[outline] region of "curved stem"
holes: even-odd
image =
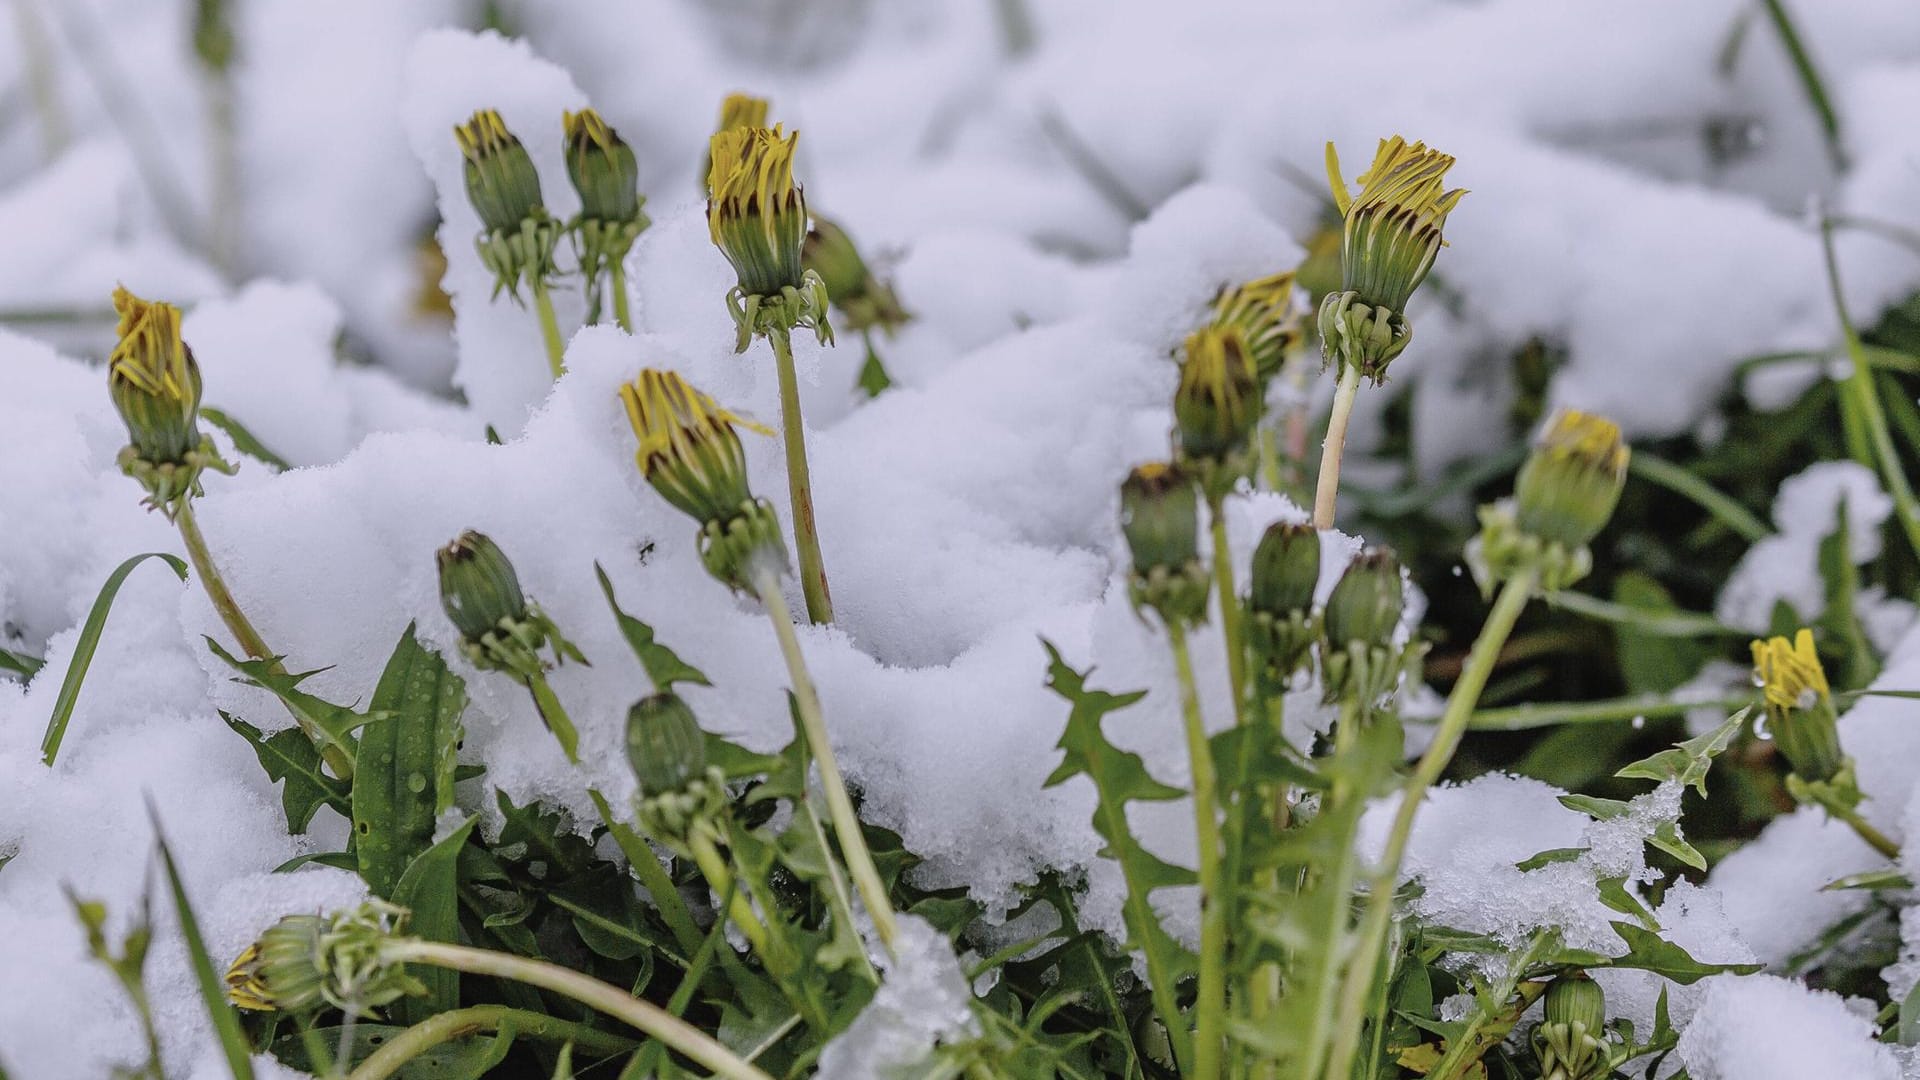
[[[180,502],[175,522],[190,561],[212,606],[243,651],[252,659],[271,662],[276,669],[282,669],[279,660],[241,609],[212,559],[204,537],[199,528],[192,502],[189,498]],[[350,780],[353,775],[353,762],[344,749],[339,746],[309,718],[289,708],[299,727],[315,744],[325,762],[339,779]]]
[[[1192,778],[1191,793],[1195,818],[1201,898],[1201,934],[1192,1079],[1215,1080],[1220,1074],[1223,1050],[1225,999],[1226,904],[1220,881],[1220,842],[1213,759],[1200,708],[1184,626],[1175,621],[1167,626],[1178,679]]]
[[[884,946],[891,955],[896,931],[894,914],[887,892],[866,844],[826,730],[818,695],[804,663],[787,604],[774,575],[764,572],[756,576],[756,588],[776,632],[791,681],[803,731],[818,767],[834,831],[851,875]]]
[[[773,1080],[769,1075],[696,1028],[649,1001],[635,997],[614,986],[553,963],[471,947],[412,939],[395,939],[382,950],[383,958],[391,962],[420,963],[468,973],[512,980],[562,995],[628,1024],[727,1080]]]
[[[346,1080],[387,1080],[414,1058],[435,1046],[457,1039],[510,1027],[516,1036],[529,1036],[557,1043],[572,1043],[586,1053],[610,1056],[634,1049],[634,1042],[585,1025],[530,1011],[498,1005],[481,1005],[441,1013],[412,1026],[391,1038],[350,1073]]]
[[[1896,514],[1910,547],[1916,555],[1920,555],[1920,506],[1905,474],[1874,384],[1872,365],[1845,305],[1832,238],[1832,223],[1826,220],[1822,225],[1822,240],[1831,295],[1838,314],[1851,363],[1849,376],[1842,384],[1843,415],[1853,420],[1853,426],[1861,429],[1870,452],[1855,457],[1870,468],[1877,466],[1886,489],[1899,510]]]
[[[620,328],[631,334],[633,330],[623,260],[616,260],[611,263],[609,288],[612,294],[615,319]]]
[[[536,278],[532,286],[532,290],[545,347],[551,376],[557,381],[564,373],[564,346],[549,292],[546,283]]]
[[[789,491],[800,574],[809,620],[816,624],[833,622],[832,605],[820,547],[814,513],[804,427],[789,332],[777,329],[767,335],[776,360]]]
[[[1334,524],[1340,472],[1348,424],[1361,377],[1358,367],[1347,363],[1342,369],[1332,406],[1317,485],[1314,512],[1314,526],[1319,529],[1331,528]]]
[[[767,929],[742,891],[737,888],[727,863],[710,838],[697,826],[688,837],[688,845],[695,861],[715,893],[726,899],[729,917],[745,936],[756,954],[766,959],[768,940]]]
[[[1348,1077],[1365,1017],[1365,1002],[1378,965],[1391,920],[1398,877],[1415,818],[1427,792],[1452,759],[1501,650],[1535,587],[1538,573],[1528,569],[1507,580],[1472,647],[1462,674],[1451,692],[1432,742],[1407,780],[1371,885],[1356,947],[1348,967],[1342,991],[1334,1054],[1328,1077]]]
[[[608,800],[597,788],[590,786],[587,790],[600,816],[637,878],[653,899],[656,907],[684,953],[691,958],[700,948],[702,937],[672,879],[647,843],[633,827],[617,819]]]
[[[1208,502],[1211,524],[1213,568],[1220,609],[1220,618],[1227,656],[1229,679],[1234,716],[1237,722],[1243,719],[1245,687],[1245,651],[1240,628],[1240,613],[1226,523],[1223,511],[1224,495],[1209,495]]]
[[[558,741],[569,763],[578,764],[578,735],[570,717],[543,674],[537,674],[524,679],[543,722]]]

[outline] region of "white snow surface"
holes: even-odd
[[[58,117],[34,114],[0,131],[0,312],[75,316],[15,319],[0,334],[0,460],[11,462],[0,524],[0,644],[48,660],[31,684],[0,681],[0,941],[0,1060],[19,1077],[96,1077],[139,1054],[134,1020],[86,948],[61,890],[106,901],[117,933],[138,908],[150,866],[149,804],[171,840],[217,958],[229,957],[276,916],[353,902],[358,882],[322,867],[271,875],[289,857],[340,846],[337,818],[288,837],[273,788],[216,709],[270,729],[288,721],[263,693],[237,686],[200,639],[226,635],[201,593],[149,561],[122,588],[54,769],[40,764],[39,740],[99,583],[127,556],[181,547],[113,463],[125,438],[101,385],[113,283],[184,305],[207,396],[297,468],[279,475],[248,458],[237,477],[209,476],[200,514],[216,559],[262,632],[323,697],[361,701],[409,621],[462,672],[472,699],[466,752],[503,791],[590,816],[587,783],[625,804],[618,718],[645,684],[609,619],[591,568],[716,686],[688,693],[705,724],[764,750],[785,739],[784,680],[765,618],[701,572],[689,525],[640,481],[614,387],[643,366],[675,367],[731,408],[770,420],[779,410],[765,345],[734,356],[726,264],[709,242],[694,178],[721,94],[764,91],[801,139],[808,198],[885,258],[916,321],[882,349],[897,388],[869,403],[851,391],[861,349],[797,341],[819,519],[840,625],[800,631],[841,759],[869,814],[922,855],[921,884],[965,887],[995,912],[1047,868],[1085,877],[1082,924],[1118,933],[1120,882],[1091,829],[1087,781],[1046,789],[1066,705],[1043,687],[1043,635],[1104,689],[1155,691],[1106,726],[1164,782],[1188,779],[1165,642],[1136,619],[1119,588],[1115,485],[1130,465],[1165,454],[1173,349],[1220,285],[1294,265],[1325,207],[1321,147],[1336,139],[1350,179],[1381,136],[1402,130],[1458,154],[1462,203],[1393,385],[1413,387],[1414,466],[1423,474],[1506,443],[1506,356],[1534,337],[1568,350],[1549,397],[1613,415],[1635,436],[1703,429],[1741,358],[1836,343],[1809,198],[1904,228],[1920,228],[1920,10],[1904,0],[1796,5],[1844,116],[1849,169],[1836,178],[1778,42],[1752,31],[1729,75],[1714,60],[1743,2],[1371,0],[1307,9],[1236,0],[1117,9],[1093,0],[1034,0],[1035,50],[1005,59],[990,4],[816,6],[803,21],[805,48],[724,33],[723,3],[509,5],[525,41],[455,29],[468,6],[441,0],[239,5],[237,259],[224,270],[201,243],[213,211],[204,87],[183,46],[189,0],[48,3]],[[497,107],[534,156],[555,215],[575,209],[559,156],[561,111],[592,102],[636,145],[653,221],[627,265],[637,333],[584,328],[578,291],[556,293],[569,373],[550,387],[531,311],[490,293],[450,129],[478,107]],[[1645,874],[1639,831],[1594,829],[1538,782],[1493,776],[1430,796],[1409,857],[1432,918],[1504,937],[1553,924],[1589,947],[1615,949],[1595,877]],[[1862,898],[1818,886],[1876,863],[1849,831],[1801,811],[1722,864],[1706,887],[1674,885],[1656,915],[1701,959],[1781,963]],[[584,765],[569,769],[518,689],[459,661],[436,595],[432,550],[469,526],[501,542],[529,590],[594,660],[553,680],[581,728]],[[1838,1002],[1783,984],[1717,978],[1673,999],[1693,1076],[1766,1076],[1796,1060],[1857,1063],[1860,1076],[1896,1075]],[[1740,603],[1720,617],[1745,627],[1782,595],[1798,605],[1842,489],[1862,559],[1888,509],[1874,478],[1819,465],[1785,487]],[[909,1054],[964,1030],[964,989],[943,943],[924,940],[893,972],[857,1052]],[[1907,837],[1920,750],[1914,702],[1864,697],[1841,725],[1877,826]],[[219,1075],[165,903],[150,978],[173,1072]],[[1837,240],[1851,314],[1863,322],[1920,284],[1920,264],[1883,238],[1844,230]],[[1134,808],[1143,842],[1169,859],[1191,861],[1190,810],[1165,802]],[[1242,560],[1265,524],[1300,512],[1265,496],[1232,503],[1228,528]],[[1659,980],[1626,971],[1605,976],[1614,1009],[1647,1031]],[[419,242],[433,231],[445,252],[451,323],[430,314]],[[789,517],[778,444],[750,439],[752,483]],[[1089,147],[1126,190],[1106,198],[1060,149],[1059,128]],[[1354,420],[1352,469],[1365,470],[1388,394],[1368,394]],[[1920,636],[1908,631],[1878,685],[1920,687]],[[140,77],[131,110],[74,58],[85,53]],[[1765,132],[1756,149],[1716,158],[1706,134],[1750,123]],[[1221,686],[1224,656],[1215,631],[1194,639],[1201,686]],[[1296,735],[1326,722],[1303,687],[1286,712]],[[1330,533],[1322,592],[1361,540]],[[1521,874],[1512,863],[1570,845],[1590,855]],[[1155,900],[1191,936],[1193,899],[1171,890]],[[897,1000],[909,991],[940,998],[949,1027]],[[1920,953],[1920,921],[1908,919],[1902,986]],[[1878,639],[1912,620],[1891,598]],[[1826,1057],[1782,1045],[1799,1024]],[[0,19],[0,55],[31,47]],[[1229,722],[1218,696],[1203,702],[1210,726]]]

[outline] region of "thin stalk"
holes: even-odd
[[[550,294],[545,282],[536,278],[532,286],[532,290],[546,352],[551,376],[557,381],[564,373],[564,346]]]
[[[480,1005],[440,1013],[391,1037],[351,1073],[346,1080],[388,1080],[413,1059],[434,1047],[464,1037],[501,1030],[509,1025],[516,1036],[527,1036],[557,1043],[571,1043],[587,1054],[612,1056],[635,1048],[632,1041],[582,1024],[539,1013],[496,1005]]]
[[[1317,529],[1329,529],[1334,525],[1340,471],[1348,424],[1361,378],[1358,367],[1348,364],[1343,366],[1332,405],[1316,491],[1314,514],[1314,524]]]
[[[1221,1075],[1225,1014],[1226,902],[1221,890],[1220,845],[1215,772],[1192,669],[1185,628],[1178,621],[1168,624],[1168,636],[1177,672],[1192,779],[1191,792],[1195,818],[1201,898],[1201,932],[1192,1079],[1213,1080]]]
[[[1539,703],[1473,712],[1467,723],[1467,729],[1478,731],[1518,731],[1558,725],[1618,722],[1642,718],[1650,720],[1681,716],[1696,709],[1710,709],[1730,713],[1753,703],[1752,695],[1688,701],[1660,695],[1636,695],[1627,697],[1577,703]]]
[[[1750,543],[1772,535],[1773,530],[1744,506],[1685,469],[1644,451],[1636,450],[1629,461],[1629,474],[1667,489],[1694,502]]]
[[[15,28],[23,66],[39,123],[44,160],[50,162],[63,153],[70,139],[69,123],[59,89],[57,74],[52,62],[55,56],[53,42],[34,0],[14,0]]]
[[[1851,362],[1851,371],[1842,386],[1841,400],[1846,413],[1852,415],[1864,430],[1875,460],[1862,461],[1871,467],[1877,465],[1886,488],[1896,504],[1898,517],[1912,551],[1920,556],[1920,508],[1901,465],[1874,383],[1872,365],[1845,305],[1833,243],[1831,221],[1822,221],[1822,239],[1829,285]]]
[[[199,527],[191,500],[182,500],[175,522],[190,561],[212,606],[243,651],[252,659],[270,662],[277,669],[281,669],[280,662],[239,606],[213,560]],[[308,718],[289,709],[302,730],[315,744],[325,762],[339,779],[350,780],[353,775],[353,763],[344,750]]]
[[[642,885],[653,899],[657,909],[683,951],[690,957],[700,948],[702,937],[673,881],[648,844],[632,827],[616,819],[609,801],[596,787],[589,787],[588,792],[601,818]]]
[[[208,250],[214,263],[229,281],[237,281],[239,276],[239,251],[241,216],[241,190],[233,82],[229,71],[205,71],[211,184],[212,189],[208,209]]]
[[[744,934],[755,953],[766,959],[768,946],[768,931],[745,894],[736,887],[730,868],[708,835],[696,827],[687,838],[689,851],[714,892],[727,898],[728,916]]]
[[[829,739],[816,690],[805,665],[784,596],[774,575],[762,572],[756,580],[757,590],[776,632],[791,681],[804,734],[818,767],[834,830],[848,868],[882,942],[891,956],[896,932],[893,909],[862,832]]]
[[[786,330],[775,330],[767,336],[775,356],[780,398],[782,429],[785,450],[789,491],[801,582],[809,620],[817,624],[831,623],[833,619],[832,603],[821,553],[814,513],[804,427],[790,336]]]
[[[382,949],[383,958],[391,962],[420,963],[468,973],[518,981],[566,997],[628,1024],[726,1080],[773,1080],[769,1074],[747,1062],[704,1033],[647,1000],[634,997],[616,987],[554,963],[466,946],[399,938]]]
[[[1243,721],[1245,686],[1245,649],[1242,637],[1238,599],[1224,513],[1224,496],[1209,494],[1208,503],[1211,524],[1213,568],[1220,609],[1220,619],[1227,655],[1229,679],[1235,722]]]
[[[627,290],[623,261],[617,260],[611,263],[609,289],[612,294],[615,319],[620,328],[631,334],[633,327]]]
[[[1280,492],[1284,491],[1278,444],[1278,432],[1270,425],[1263,425],[1258,432],[1258,458],[1262,482],[1269,491]]]
[[[1866,843],[1884,857],[1897,862],[1901,856],[1900,846],[1863,818],[1855,808],[1838,799],[1816,797],[1812,801],[1823,808],[1830,816],[1845,823]]]
[[[1322,929],[1321,964],[1300,983],[1303,992],[1311,987],[1316,996],[1309,1031],[1303,1045],[1307,1048],[1306,1067],[1298,1073],[1299,1077],[1345,1080],[1340,1074],[1321,1071],[1329,1052],[1327,1030],[1334,1020],[1339,961],[1346,952],[1338,946],[1349,934],[1350,903],[1328,904],[1328,922]],[[1355,745],[1363,711],[1357,701],[1350,699],[1341,701],[1335,734],[1335,758],[1345,759]],[[1344,846],[1334,864],[1328,884],[1334,896],[1347,897],[1352,891],[1355,861],[1350,842]],[[1343,772],[1336,772],[1333,786],[1327,797],[1337,805],[1366,797]]]
[[[523,680],[544,723],[559,743],[569,763],[578,765],[578,733],[567,712],[543,674],[536,674]]]
[[[1785,7],[1784,0],[1762,0],[1762,5],[1775,29],[1793,65],[1809,104],[1819,122],[1830,161],[1836,172],[1843,172],[1848,164],[1842,143],[1839,118],[1820,73]]]
[[[1472,647],[1468,662],[1451,692],[1433,740],[1405,785],[1371,886],[1357,943],[1342,989],[1335,1048],[1328,1077],[1349,1076],[1365,1016],[1365,1004],[1390,926],[1398,877],[1414,820],[1426,793],[1451,761],[1503,646],[1532,593],[1539,574],[1528,569],[1507,580]]]

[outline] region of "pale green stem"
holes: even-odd
[[[1301,992],[1312,990],[1315,996],[1308,1035],[1303,1044],[1307,1049],[1306,1067],[1297,1074],[1303,1078],[1326,1077],[1330,1080],[1347,1080],[1343,1075],[1321,1072],[1329,1051],[1327,1032],[1333,1021],[1340,959],[1348,953],[1339,946],[1348,936],[1349,903],[1328,904],[1327,923],[1321,928],[1324,947],[1319,950],[1320,962],[1317,970],[1308,972],[1308,978],[1300,980]],[[1342,760],[1356,744],[1362,711],[1357,700],[1341,701],[1335,729],[1335,757]],[[1331,870],[1330,888],[1334,896],[1349,896],[1352,888],[1355,858],[1350,848],[1340,852]],[[1342,773],[1336,773],[1328,797],[1335,805],[1367,797]]]
[[[1861,816],[1855,808],[1838,799],[1824,799],[1816,797],[1812,800],[1834,818],[1846,824],[1867,844],[1888,859],[1898,861],[1901,856],[1901,847]]]
[[[497,1031],[509,1024],[516,1035],[557,1043],[571,1043],[590,1054],[611,1056],[633,1049],[632,1041],[581,1024],[540,1013],[497,1005],[480,1005],[437,1014],[394,1035],[354,1069],[347,1080],[389,1080],[409,1062],[433,1047],[469,1036]]]
[[[36,7],[37,0],[14,0],[16,32],[23,67],[39,121],[44,159],[50,162],[64,152],[70,137],[69,126],[58,83],[57,73],[52,62],[54,58],[53,43],[47,27]]]
[[[728,915],[745,936],[755,953],[766,959],[769,933],[746,895],[735,887],[730,868],[710,838],[697,826],[687,838],[688,847],[696,863],[715,893],[728,898]]]
[[[191,563],[211,604],[245,654],[252,659],[269,662],[277,672],[284,670],[276,656],[241,609],[212,559],[203,535],[199,528],[191,500],[181,500],[175,521]],[[300,728],[315,744],[324,760],[338,778],[349,781],[353,775],[353,763],[344,750],[306,716],[289,709]]]
[[[1326,439],[1324,444],[1314,506],[1314,524],[1317,529],[1328,529],[1334,526],[1340,472],[1348,424],[1361,378],[1358,366],[1344,364],[1333,402]]]
[[[633,331],[623,260],[616,260],[611,263],[609,288],[612,294],[614,311],[617,324],[630,335]]]
[[[550,294],[545,282],[536,278],[532,286],[532,290],[548,361],[551,377],[557,381],[564,373],[564,344],[558,325]]]
[[[1220,609],[1220,618],[1227,657],[1233,712],[1237,723],[1243,718],[1245,686],[1245,651],[1240,628],[1241,620],[1225,517],[1223,496],[1209,496],[1214,574]]]
[[[610,803],[597,788],[589,787],[588,792],[600,816],[640,882],[652,897],[656,906],[684,953],[690,957],[700,948],[702,937],[671,878],[651,848],[634,828],[615,818]]]
[[[1335,1048],[1327,1077],[1348,1077],[1365,1018],[1365,1004],[1391,921],[1399,872],[1417,813],[1428,791],[1452,759],[1501,650],[1537,584],[1537,571],[1525,570],[1506,581],[1472,648],[1462,673],[1451,692],[1432,742],[1405,784],[1370,890],[1356,947],[1348,967],[1342,992]]]
[[[401,938],[386,945],[381,954],[387,961],[425,964],[473,974],[513,980],[567,997],[627,1024],[727,1080],[772,1080],[772,1076],[741,1058],[698,1029],[649,1001],[637,998],[616,987],[554,963],[471,947]]]
[[[804,427],[795,366],[788,331],[776,329],[767,335],[776,360],[788,482],[801,583],[810,622],[821,624],[833,622],[832,604],[819,542],[814,512]]]
[[[578,733],[567,712],[543,674],[535,674],[523,680],[531,694],[537,710],[546,726],[559,743],[569,763],[578,764]]]
[[[1260,469],[1263,482],[1269,491],[1280,492],[1284,491],[1278,446],[1278,432],[1270,425],[1263,425],[1258,432],[1258,448]]]
[[[1752,694],[1696,701],[1683,701],[1656,695],[1637,695],[1632,697],[1580,703],[1537,703],[1475,712],[1467,723],[1468,730],[1513,731],[1565,724],[1620,722],[1642,718],[1650,720],[1684,715],[1697,708],[1730,713],[1753,703]]]
[[[241,227],[241,190],[233,86],[230,74],[224,71],[206,71],[206,85],[211,183],[212,190],[208,210],[208,247],[212,260],[229,281],[237,281],[240,273],[239,254]]]
[[[1220,842],[1213,759],[1203,721],[1184,626],[1175,621],[1167,627],[1178,679],[1192,776],[1191,792],[1196,826],[1201,915],[1201,932],[1193,1067],[1190,1076],[1195,1080],[1216,1080],[1221,1074],[1225,1015],[1226,903],[1220,887]]]
[[[868,848],[829,739],[817,693],[805,665],[786,602],[775,575],[763,572],[757,576],[755,585],[776,632],[791,681],[802,729],[819,770],[834,830],[851,875],[881,941],[891,956],[896,932],[894,913],[887,892]]]
[[[1851,362],[1851,372],[1842,385],[1842,398],[1863,429],[1873,451],[1863,463],[1871,467],[1877,464],[1888,493],[1896,504],[1898,518],[1912,551],[1920,556],[1920,508],[1903,469],[1874,385],[1872,365],[1845,306],[1833,244],[1831,222],[1823,222],[1822,234],[1829,284]]]

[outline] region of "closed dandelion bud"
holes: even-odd
[[[1206,327],[1188,337],[1173,405],[1179,456],[1184,465],[1202,462],[1228,464],[1245,457],[1262,408],[1259,389],[1245,343],[1238,330]]]
[[[1408,344],[1412,333],[1404,312],[1411,295],[1428,275],[1442,245],[1445,220],[1466,191],[1444,188],[1445,175],[1454,163],[1453,157],[1397,136],[1381,141],[1370,169],[1359,177],[1360,191],[1352,195],[1343,180],[1333,145],[1328,143],[1326,163],[1333,196],[1343,223],[1340,291],[1327,293],[1320,310],[1320,329],[1327,359],[1351,365],[1376,382],[1384,378],[1386,367]]]
[[[1121,485],[1121,525],[1132,556],[1134,573],[1146,576],[1155,569],[1178,570],[1198,561],[1198,503],[1192,479],[1177,467],[1159,462],[1136,466]]]
[[[465,639],[476,640],[529,617],[529,606],[511,562],[488,536],[470,529],[437,553],[442,608]]]
[[[785,572],[786,552],[770,507],[752,496],[747,480],[745,453],[734,425],[740,424],[767,436],[771,431],[725,410],[673,372],[646,369],[619,391],[638,444],[635,460],[644,478],[664,499],[702,524],[702,555],[710,572],[734,589],[752,589],[754,574],[762,571]]]
[[[633,150],[592,108],[563,114],[567,172],[580,197],[583,217],[604,222],[631,222],[640,218],[642,200],[638,192],[638,168]]]
[[[1252,611],[1282,618],[1292,613],[1310,611],[1319,577],[1321,547],[1319,533],[1311,525],[1276,523],[1268,527],[1255,549],[1252,559],[1250,605]]]
[[[1558,977],[1548,987],[1544,1001],[1545,1023],[1560,1025],[1580,1024],[1588,1034],[1596,1034],[1604,1028],[1606,1020],[1604,989],[1585,973],[1575,972]]]
[[[710,141],[711,164],[708,179],[710,237],[734,267],[741,291],[747,296],[772,296],[803,284],[802,250],[807,230],[807,216],[802,189],[795,183],[791,172],[798,134],[784,135],[778,126],[738,128],[717,132]]]
[[[1629,454],[1617,425],[1605,418],[1565,408],[1551,418],[1519,474],[1515,489],[1516,521],[1521,530],[1548,542],[1557,542],[1570,549],[1585,545],[1602,529],[1614,511],[1624,483]]]
[[[405,973],[404,965],[388,961],[383,953],[404,925],[405,910],[376,900],[332,915],[296,915],[282,918],[245,949],[226,974],[227,997],[238,1007],[258,1011],[310,1012],[329,1006],[363,1018],[404,995],[425,993],[425,986]]]
[[[475,112],[468,122],[453,129],[464,159],[464,177],[469,198],[487,231],[511,233],[518,230],[523,220],[545,216],[539,177],[530,156],[517,138],[509,132],[497,110],[485,109]]]
[[[875,275],[847,233],[835,223],[816,215],[803,247],[803,265],[821,278],[832,305],[844,318],[842,329],[864,330],[876,327],[889,332],[910,319],[889,285]]]
[[[1392,551],[1385,548],[1372,548],[1365,551],[1349,565],[1330,595],[1324,611],[1325,639],[1333,648],[1342,649],[1353,643],[1372,648],[1389,646],[1400,621],[1404,600],[1401,568]]]
[[[669,691],[655,694],[635,702],[628,712],[626,732],[626,753],[643,795],[647,796],[680,791],[705,774],[707,765],[704,735],[691,710],[679,696]]]
[[[1837,734],[1837,716],[1825,673],[1815,649],[1812,631],[1802,628],[1790,643],[1784,635],[1752,642],[1755,683],[1761,688],[1772,738],[1797,778],[1818,784],[1836,779],[1846,765]]]
[[[130,443],[139,458],[154,465],[183,464],[203,442],[197,419],[203,381],[193,355],[180,336],[180,310],[171,304],[145,301],[119,286],[112,297],[118,317],[117,342],[108,360],[109,393],[129,433]]]
[[[1288,271],[1246,282],[1222,291],[1213,304],[1212,325],[1221,329],[1239,330],[1258,382],[1263,385],[1281,370],[1287,358],[1303,341],[1305,330],[1304,314],[1295,303],[1295,274]]]

